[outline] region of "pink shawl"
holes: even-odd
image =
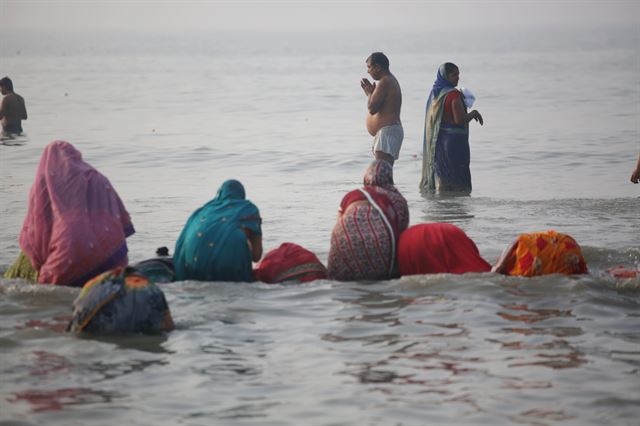
[[[127,247],[125,238],[135,232],[128,213],[109,180],[82,159],[81,153],[68,142],[54,141],[47,146],[43,152],[29,196],[28,210],[19,239],[21,248],[39,274],[38,282],[80,286],[92,277],[113,267],[127,265]]]

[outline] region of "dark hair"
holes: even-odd
[[[165,246],[161,246],[163,247],[159,247],[156,251],[156,255],[159,256],[169,256],[169,251],[167,247]]]
[[[13,85],[11,80],[9,77],[5,77],[1,79],[0,80],[0,86],[4,87],[9,90],[12,91],[13,91]]]
[[[455,70],[459,70],[458,66],[452,63],[448,62],[444,64],[445,68],[445,72],[447,76],[452,72]]]
[[[387,70],[389,69],[389,61],[385,54],[381,52],[374,52],[367,58],[367,62],[370,62],[371,65],[380,65],[382,69]]]

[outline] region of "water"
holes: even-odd
[[[465,34],[433,44],[436,34],[398,34],[384,40],[373,34],[248,34],[220,33],[156,37],[100,34],[74,37],[32,35],[0,45],[4,70],[26,100],[30,119],[23,123],[28,137],[0,144],[0,271],[7,268],[18,253],[17,237],[25,212],[27,196],[43,146],[56,138],[70,141],[116,186],[138,230],[128,241],[132,262],[152,256],[157,246],[172,246],[190,212],[211,198],[224,179],[239,178],[262,213],[265,249],[290,240],[311,249],[325,262],[336,210],[343,193],[358,186],[369,160],[370,139],[364,128],[365,100],[358,83],[365,74],[364,58],[373,50],[385,50],[402,88],[405,140],[394,178],[410,205],[411,224],[444,220],[462,227],[477,243],[482,255],[491,263],[519,232],[553,229],[571,234],[582,245],[591,274],[584,277],[508,278],[491,274],[421,276],[376,283],[319,282],[297,286],[182,282],[164,286],[178,329],[166,336],[100,339],[78,338],[61,333],[78,290],[25,285],[19,281],[0,280],[0,424],[97,425],[117,423],[137,425],[272,424],[361,425],[484,424],[635,424],[639,413],[640,320],[638,280],[613,280],[604,271],[615,265],[637,266],[640,262],[640,188],[628,182],[640,148],[640,35],[637,29],[598,29],[571,33]],[[473,196],[459,198],[423,198],[418,191],[424,103],[438,65],[449,59],[461,67],[461,84],[473,89],[486,126],[471,125]]]

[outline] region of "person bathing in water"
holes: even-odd
[[[15,135],[21,134],[23,130],[20,122],[27,119],[27,113],[24,99],[13,90],[13,84],[10,78],[6,77],[0,79],[0,91],[3,96],[0,106],[0,121],[2,125],[2,132],[4,136]]]
[[[393,165],[398,158],[404,135],[400,117],[402,98],[400,86],[394,75],[389,71],[389,59],[381,52],[374,52],[366,60],[368,74],[376,81],[372,83],[366,78],[361,79],[361,86],[368,99],[367,103],[368,113],[366,121],[366,126],[369,133],[374,137],[372,150],[376,160],[384,160]]]

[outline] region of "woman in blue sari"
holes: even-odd
[[[423,158],[422,177],[420,187],[424,192],[439,193],[453,192],[457,193],[470,194],[472,189],[470,172],[469,168],[470,158],[468,123],[472,120],[477,120],[482,126],[483,120],[479,112],[475,110],[467,113],[462,93],[456,89],[459,79],[459,69],[455,64],[445,63],[439,67],[436,78],[427,103],[423,144]]]
[[[194,212],[186,223],[175,246],[174,257],[176,280],[224,281],[241,282],[250,282],[254,280],[252,269],[252,261],[258,261],[262,255],[261,219],[258,208],[245,198],[244,186],[238,180],[227,180],[220,188],[215,198]]]

